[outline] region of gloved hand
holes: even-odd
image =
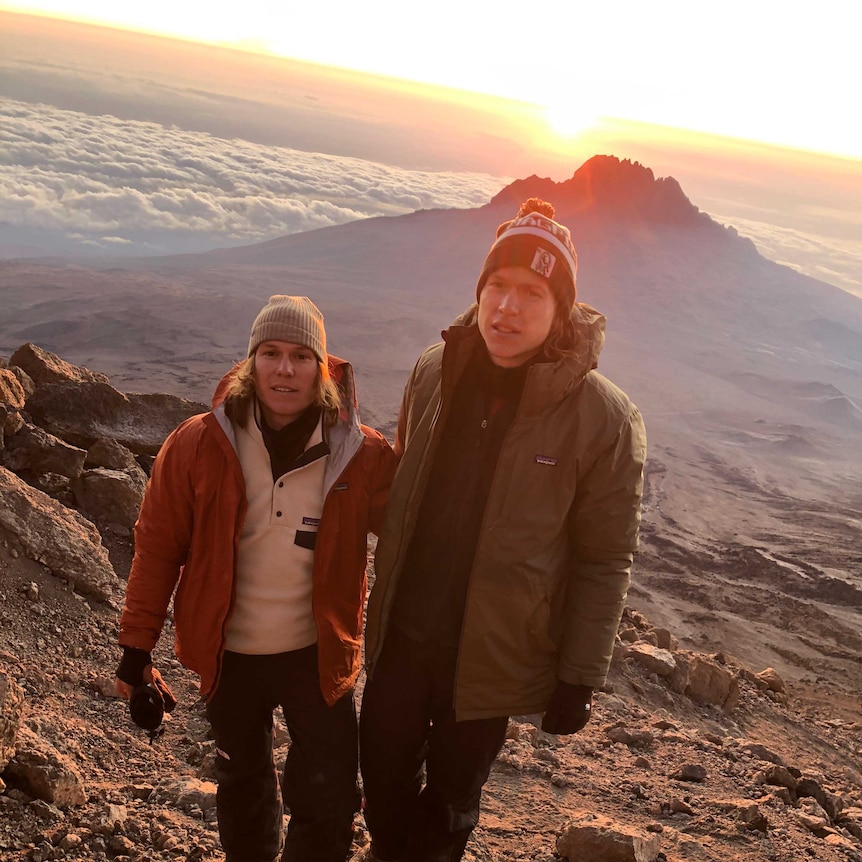
[[[163,701],[165,713],[172,713],[177,704],[177,700],[172,690],[160,673],[155,667],[150,667],[151,685],[157,690]]]
[[[157,669],[153,666],[150,654],[143,650],[124,646],[124,653],[116,673],[115,687],[118,694],[129,700],[131,717],[138,726],[152,733],[161,725],[165,711],[171,713],[177,704],[176,697]]]
[[[118,695],[128,700],[131,696],[132,690],[143,682],[152,682],[150,671],[152,667],[152,659],[150,653],[142,649],[124,646],[122,658],[116,670],[115,689]]]
[[[163,721],[165,711],[171,713],[176,705],[177,701],[170,688],[156,669],[151,666],[152,683],[143,682],[134,688],[129,701],[130,714],[136,725],[153,734],[159,729]]]
[[[552,694],[541,725],[542,729],[546,732],[554,734],[573,734],[579,731],[586,725],[590,718],[593,689],[589,687],[558,681],[556,688]]]

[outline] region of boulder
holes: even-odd
[[[3,462],[4,466],[16,472],[28,471],[39,474],[52,473],[71,478],[79,476],[82,471],[87,451],[69,445],[62,440],[34,425],[25,422],[17,433],[7,438]]]
[[[46,566],[56,575],[69,581],[81,592],[102,600],[110,598],[119,588],[119,581],[101,541],[100,535],[92,523],[76,512],[22,481],[19,477],[0,466],[0,526],[15,535],[28,557]]]
[[[26,402],[26,408],[35,423],[72,444],[87,449],[102,438],[112,438],[136,454],[156,454],[167,436],[176,426],[191,416],[209,410],[206,405],[173,396],[161,394],[123,394],[106,383],[98,382],[80,383],[57,383],[40,386]]]
[[[800,778],[795,787],[797,798],[811,797],[825,810],[832,822],[836,822],[840,817],[844,807],[843,799],[839,796],[823,789],[818,782],[810,778]]]
[[[761,744],[743,740],[740,744],[740,750],[746,752],[759,759],[783,766],[787,765],[781,756],[767,747]]]
[[[704,703],[717,705],[728,711],[734,708],[738,702],[740,692],[738,680],[731,671],[714,660],[702,655],[694,655],[690,663],[688,684],[684,692],[694,700]]]
[[[788,769],[784,766],[776,764],[756,773],[753,780],[755,784],[765,784],[773,786],[785,787],[790,790],[795,790],[797,785],[797,780]]]
[[[706,781],[707,777],[707,770],[702,764],[690,763],[685,763],[670,776],[674,779],[680,781],[699,783]]]
[[[640,729],[630,730],[623,725],[615,725],[604,729],[604,733],[611,741],[621,743],[630,746],[650,746],[654,741],[655,737],[653,733],[647,729]]]
[[[785,684],[783,679],[774,668],[769,667],[754,675],[759,684],[763,686],[766,690],[778,693],[784,693],[786,689]]]
[[[18,410],[6,402],[0,400],[0,451],[5,447],[7,438],[17,433],[24,424],[24,420]]]
[[[668,650],[672,652],[678,649],[679,645],[677,638],[666,628],[655,628],[654,631],[656,638],[657,644],[660,648]]]
[[[15,409],[21,409],[24,405],[27,397],[24,389],[15,374],[9,369],[0,369],[0,402],[7,404]]]
[[[110,522],[130,528],[134,526],[143,498],[147,480],[143,470],[135,464],[133,470],[124,471],[101,468],[86,470],[79,476],[72,480],[71,488],[78,506],[94,520],[101,522]]]
[[[710,805],[724,812],[734,814],[740,829],[744,831],[754,831],[764,833],[768,830],[769,824],[767,818],[757,804],[748,799],[740,798],[739,799],[717,800],[712,801]]]
[[[631,659],[643,666],[650,672],[662,677],[670,677],[676,669],[676,663],[673,655],[667,650],[646,642],[641,641],[631,645],[626,652],[626,657]]]
[[[812,798],[804,798],[799,801],[799,807],[795,811],[797,819],[809,830],[821,837],[825,837],[830,828],[830,822],[829,817],[825,810]]]
[[[27,484],[51,497],[69,508],[75,508],[75,500],[70,487],[71,481],[68,477],[53,473],[41,473],[35,474],[23,471],[20,476]]]
[[[19,729],[16,741],[16,753],[6,766],[6,777],[12,779],[30,795],[61,808],[83,805],[87,800],[87,795],[81,774],[70,758],[60,752],[50,743],[38,736],[23,724]]]
[[[674,653],[675,669],[667,678],[667,683],[670,689],[676,693],[683,694],[688,687],[690,678],[691,664],[690,655],[683,652]]]
[[[17,366],[12,366],[9,370],[15,375],[22,387],[25,393],[25,397],[32,395],[36,387],[35,383],[31,377],[21,368]]]
[[[105,438],[97,441],[88,449],[84,466],[90,468],[102,467],[114,470],[129,470],[139,467],[132,452],[113,439]]]
[[[149,801],[158,804],[168,804],[188,813],[194,809],[207,810],[215,807],[216,801],[216,783],[185,777],[175,777],[167,776],[158,782],[153,791]]]
[[[97,831],[102,834],[111,835],[123,831],[128,817],[128,811],[125,805],[120,805],[108,803],[105,807],[98,821]]]
[[[862,841],[862,807],[850,807],[842,809],[837,820],[838,824],[856,838]]]
[[[657,862],[660,850],[660,841],[658,835],[645,833],[613,821],[606,817],[588,812],[576,812],[572,820],[566,823],[556,841],[556,854],[574,862]]]
[[[84,367],[70,364],[54,354],[31,343],[26,343],[17,349],[10,358],[9,366],[21,368],[29,376],[37,388],[45,384],[58,383],[85,383],[98,382],[107,383],[108,379],[105,375],[93,372]]]

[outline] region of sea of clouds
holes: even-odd
[[[350,156],[313,152],[182,128],[169,124],[66,109],[42,103],[0,98],[0,258],[44,256],[143,256],[193,252],[252,243],[368,217],[398,215],[429,208],[472,208],[484,205],[512,179],[478,172],[416,170]],[[756,205],[716,198],[699,202],[718,222],[733,225],[771,259],[862,296],[862,242],[859,238],[860,213],[833,207],[799,214],[804,226],[787,224],[786,214],[764,204]]]
[[[373,216],[396,215],[429,208],[471,208],[486,204],[510,180],[479,173],[408,170],[365,160],[265,145],[157,124],[79,112],[3,98],[0,102],[0,223],[17,243],[52,253],[163,254],[245,244]]]
[[[769,259],[815,278],[840,287],[862,298],[862,241],[821,235],[784,226],[780,226],[761,220],[744,218],[738,215],[711,214],[714,219],[726,224],[732,224],[740,234],[752,239],[760,253]]]

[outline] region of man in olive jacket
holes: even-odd
[[[553,220],[554,207],[536,198],[524,202],[516,218],[500,226],[479,277],[476,304],[420,357],[407,384],[399,419],[395,450],[401,457],[376,555],[376,581],[369,603],[366,639],[368,678],[361,714],[361,761],[371,842],[361,858],[386,862],[448,862],[459,859],[478,820],[481,790],[504,740],[508,715],[542,713],[547,733],[577,733],[589,720],[593,690],[605,683],[638,539],[646,441],[642,416],[626,395],[595,370],[604,339],[604,316],[576,299],[577,256],[568,229]]]

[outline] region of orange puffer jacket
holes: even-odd
[[[181,424],[167,439],[157,456],[135,529],[135,549],[120,626],[119,644],[151,651],[160,637],[170,600],[174,594],[175,651],[182,664],[199,674],[202,697],[209,699],[218,685],[226,626],[233,608],[238,545],[246,509],[245,483],[235,448],[232,428],[220,403],[229,374],[217,389],[212,412],[195,416]],[[312,605],[318,635],[319,675],[322,694],[330,705],[353,687],[359,671],[363,608],[366,592],[367,532],[379,532],[396,460],[391,446],[379,432],[360,424],[354,395],[352,367],[330,355],[330,372],[341,390],[345,406],[337,423],[324,432],[330,448],[324,487],[325,499],[314,552]]]

